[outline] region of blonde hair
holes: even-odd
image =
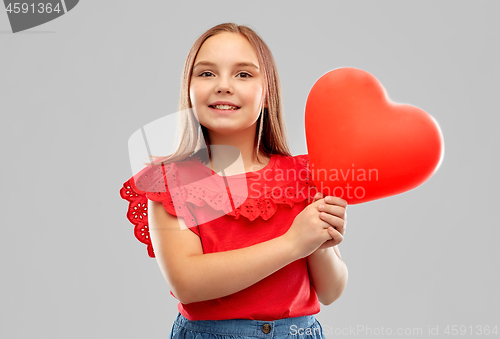
[[[248,40],[256,52],[264,80],[264,99],[268,107],[264,107],[257,121],[258,130],[254,142],[255,155],[259,161],[259,152],[266,155],[277,154],[291,156],[289,149],[284,116],[282,112],[282,97],[281,86],[277,69],[272,53],[262,38],[249,27],[232,23],[223,23],[209,29],[197,39],[191,48],[185,62],[181,83],[179,110],[183,113],[179,116],[177,131],[180,142],[177,149],[171,154],[167,156],[157,156],[149,155],[153,160],[145,165],[155,165],[177,161],[181,161],[192,155],[196,156],[206,164],[210,155],[210,147],[208,147],[208,156],[200,150],[204,147],[203,140],[207,146],[211,144],[206,127],[198,123],[193,113],[189,92],[194,63],[197,55],[203,43],[210,37],[225,32],[242,34]]]

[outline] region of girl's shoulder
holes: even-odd
[[[141,194],[152,193],[157,193],[168,192],[168,187],[177,187],[183,184],[199,180],[205,175],[206,177],[206,172],[200,173],[200,171],[203,167],[194,157],[189,157],[185,159],[168,163],[162,163],[154,165],[147,165],[140,171],[133,175],[130,179],[134,185],[134,189]]]

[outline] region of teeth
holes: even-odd
[[[214,105],[214,108],[219,109],[228,110],[226,109],[233,110],[234,110],[238,108],[234,106],[224,105]]]

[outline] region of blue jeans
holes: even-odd
[[[298,317],[281,319],[273,321],[252,320],[246,319],[214,320],[206,320],[190,321],[179,313],[175,320],[170,334],[169,339],[231,339],[260,338],[265,339],[269,338],[278,339],[325,339],[321,325],[313,315]]]

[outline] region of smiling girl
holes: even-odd
[[[209,28],[193,45],[186,60],[181,90],[180,110],[191,112],[181,117],[181,143],[175,153],[167,157],[159,157],[142,171],[127,181],[121,190],[121,196],[130,202],[128,218],[134,224],[136,237],[148,245],[148,254],[155,258],[173,296],[178,299],[178,313],[169,338],[197,338],[294,337],[324,338],[321,326],[314,315],[320,311],[320,304],[329,305],[341,295],[347,282],[347,269],[336,246],[343,240],[347,203],[341,198],[321,195],[311,182],[308,155],[293,156],[289,153],[281,100],[280,82],[273,56],[264,41],[251,29],[245,26],[228,23]],[[236,149],[244,169],[232,175],[221,175],[214,168],[228,159],[228,148]],[[207,157],[203,156],[203,141],[207,146]],[[285,171],[288,175],[276,175]]]

